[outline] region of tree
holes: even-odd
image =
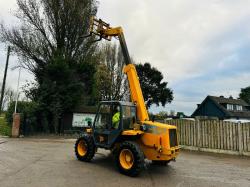
[[[170,116],[175,116],[176,114],[177,113],[173,110],[170,110]]]
[[[100,62],[98,66],[98,69],[96,73],[96,87],[98,90],[98,94],[99,100],[128,100],[129,95],[129,91],[127,78],[123,71],[124,64],[125,64],[122,52],[120,47],[119,47],[115,44],[105,43],[100,49]]]
[[[162,82],[163,78],[163,77],[162,73],[155,68],[151,67],[150,63],[146,63],[144,64],[137,64],[136,67],[140,82],[143,93],[144,99],[148,108],[153,104],[165,106],[166,104],[171,102],[173,99],[173,93],[171,89],[167,87],[167,82]]]
[[[34,74],[36,83],[28,95],[37,102],[40,109],[53,122],[54,132],[58,131],[59,120],[62,114],[72,109],[84,98],[92,94],[92,87],[94,80],[96,56],[95,52],[97,45],[92,42],[93,38],[85,38],[89,27],[90,16],[95,15],[97,11],[97,2],[93,0],[17,0],[18,8],[16,16],[20,21],[20,25],[11,29],[7,29],[4,25],[1,25],[1,41],[6,43],[12,47],[12,51],[18,55],[21,60],[21,66]]]
[[[168,112],[166,111],[161,111],[155,115],[157,119],[163,119],[167,118],[168,114]]]
[[[42,73],[37,72],[39,68],[43,68],[53,59],[57,57],[61,57],[66,60],[76,62],[78,63],[91,57],[95,49],[96,45],[91,42],[93,38],[84,38],[88,31],[90,16],[96,14],[97,9],[95,0],[65,0],[61,1],[57,0],[17,0],[18,10],[16,16],[21,22],[21,26],[10,29],[5,28],[3,24],[1,26],[1,40],[6,43],[10,44],[12,49],[18,56],[22,58],[22,66],[30,71],[39,79]]]
[[[242,87],[241,91],[239,95],[240,99],[244,100],[246,102],[249,104],[250,104],[250,85],[249,87],[243,88]]]
[[[157,115],[161,116],[162,117],[167,117],[168,116],[168,112],[166,111],[160,111]]]

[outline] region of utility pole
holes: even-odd
[[[16,114],[17,109],[17,105],[19,94],[19,86],[20,80],[21,66],[19,69],[18,82],[17,86],[16,95],[15,107],[14,114]]]
[[[3,80],[1,93],[0,106],[0,115],[2,111],[2,109],[3,100],[4,96],[5,86],[7,73],[9,60],[10,50],[10,46],[8,46],[7,55],[6,63],[5,68],[5,70]]]

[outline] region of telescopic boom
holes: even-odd
[[[116,27],[112,28],[108,23],[106,23],[100,19],[92,18],[91,17],[90,30],[90,35],[94,34],[100,37],[98,40],[105,39],[110,41],[112,37],[118,37],[124,57],[126,66],[124,67],[123,72],[127,75],[130,88],[130,92],[132,101],[136,104],[137,110],[137,117],[139,121],[145,121],[149,120],[148,112],[147,111],[144,100],[140,84],[135,66],[131,61],[131,60],[126,43],[123,31],[121,27]]]

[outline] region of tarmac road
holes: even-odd
[[[113,159],[109,152],[104,150],[98,150],[94,160],[90,163],[81,162],[76,159],[73,152],[74,140],[64,139],[33,139],[29,138],[19,139],[0,139],[0,187],[16,187],[20,186],[31,187],[64,187],[84,186],[88,187],[95,186],[107,187],[118,186],[126,186],[130,187],[137,186],[149,187],[158,186],[175,186],[179,187],[188,186],[231,186],[250,187],[250,158],[234,156],[182,151],[176,162],[172,162],[166,167],[154,166],[147,162],[145,169],[138,178],[134,178],[128,177],[120,174],[115,167]]]

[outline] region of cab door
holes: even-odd
[[[116,140],[119,135],[120,135],[121,131],[122,122],[121,118],[122,116],[120,113],[120,118],[118,127],[114,129],[114,125],[112,123],[112,118],[114,115],[116,111],[115,112],[115,107],[119,106],[121,110],[122,107],[117,103],[108,102],[104,102],[99,105],[98,112],[95,118],[93,129],[94,134],[94,138],[95,144],[96,144],[101,147],[108,148],[110,148]]]

